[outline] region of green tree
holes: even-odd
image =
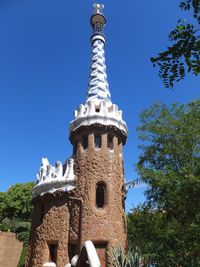
[[[159,75],[163,82],[166,87],[169,88],[174,86],[174,82],[177,82],[184,78],[186,74],[191,72],[192,74],[197,75],[200,73],[200,33],[199,35],[200,27],[200,0],[185,0],[181,1],[179,7],[184,11],[188,11],[192,12],[193,18],[193,22],[189,23],[186,19],[178,20],[176,28],[170,32],[169,37],[168,35],[169,40],[172,44],[166,51],[159,53],[157,57],[152,57],[151,60],[154,66],[159,66]]]
[[[129,241],[130,245],[139,247],[146,263],[156,264],[156,266],[188,266],[193,267],[200,266],[200,159],[200,101],[196,101],[185,105],[174,104],[169,107],[164,104],[155,104],[151,108],[144,111],[141,115],[141,125],[138,129],[139,137],[143,144],[140,147],[142,152],[139,158],[138,167],[138,172],[141,178],[148,186],[146,193],[147,200],[145,204],[132,211],[128,216],[129,228]]]
[[[33,181],[32,183],[17,184],[13,186],[5,193],[1,193],[0,196],[0,210],[2,218],[17,219],[21,221],[30,221],[31,219],[32,206],[31,202],[32,198],[32,188],[34,185]]]
[[[128,214],[128,231],[129,247],[132,248],[138,247],[141,251],[143,266],[169,267],[173,267],[177,266],[182,267],[195,267],[200,266],[199,243],[199,236],[200,232],[199,228],[200,222],[195,220],[192,224],[182,224],[175,219],[169,217],[167,213],[159,210],[152,210],[148,207],[138,207]]]
[[[17,238],[21,241],[23,241],[23,249],[19,263],[18,267],[24,266],[25,258],[26,253],[28,245],[29,235],[31,223],[30,224],[31,219],[32,207],[32,189],[35,183],[31,182],[32,183],[18,184],[11,187],[8,191],[4,193],[0,192],[0,231],[10,231],[16,233]]]
[[[4,192],[0,192],[0,223],[3,219],[3,216],[4,218],[3,212],[5,208],[5,193]]]

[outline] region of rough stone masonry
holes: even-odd
[[[103,5],[94,5],[95,9],[90,20],[93,29],[93,33],[91,38],[92,52],[92,58],[90,76],[87,95],[85,103],[80,105],[74,113],[74,118],[70,124],[70,132],[69,136],[73,149],[73,154],[71,158],[63,164],[59,161],[53,167],[46,158],[44,158],[38,174],[37,184],[33,189],[33,201],[34,207],[29,247],[27,258],[26,267],[38,267],[50,261],[55,263],[57,267],[62,267],[71,262],[72,258],[80,253],[80,250],[85,241],[89,240],[93,242],[99,257],[102,267],[107,266],[108,262],[107,254],[107,250],[112,247],[117,247],[120,243],[125,250],[126,244],[126,221],[124,207],[124,182],[123,149],[127,136],[127,128],[126,124],[122,118],[122,111],[118,109],[118,106],[112,103],[107,79],[104,48],[106,41],[103,33],[103,29],[106,23],[106,19],[102,12]]]

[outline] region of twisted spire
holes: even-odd
[[[105,45],[105,37],[103,33],[103,29],[106,23],[106,20],[101,10],[105,7],[104,6],[100,4],[94,4],[93,6],[95,10],[94,11],[90,21],[93,29],[93,34],[91,38],[92,52],[92,59],[90,71],[90,75],[88,87],[87,97],[87,101],[93,100],[96,99],[100,100],[104,100],[108,102],[111,102],[111,95],[109,89],[109,85],[107,79],[106,67],[105,60],[105,53],[104,49]]]
[[[93,29],[93,33],[91,38],[92,52],[92,60],[90,70],[90,75],[87,94],[86,99],[86,103],[80,105],[74,113],[74,119],[70,123],[70,136],[73,140],[73,134],[81,127],[94,125],[95,124],[107,126],[112,126],[120,130],[123,134],[125,138],[124,140],[125,142],[127,131],[127,126],[125,122],[122,117],[122,111],[117,108],[119,107],[111,102],[111,95],[109,89],[109,85],[107,79],[105,59],[105,53],[104,49],[105,45],[105,37],[103,31],[103,29],[106,23],[106,19],[103,14],[102,10],[104,6],[100,4],[93,4],[94,10],[90,20]]]

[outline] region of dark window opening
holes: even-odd
[[[102,183],[98,183],[96,187],[96,206],[99,208],[103,208],[105,204],[105,189],[106,189],[104,184]]]
[[[122,206],[125,212],[125,205],[126,195],[124,194],[122,194]]]
[[[42,224],[45,210],[45,204],[42,204],[41,207],[41,211],[40,224]]]
[[[79,257],[79,262],[77,266],[84,267],[89,267],[90,266],[88,258],[87,252],[85,248],[83,248]]]
[[[82,141],[82,145],[84,150],[87,149],[88,145],[88,136],[83,136]]]
[[[113,148],[113,136],[112,135],[108,135],[107,140],[107,147],[112,150]]]
[[[77,141],[75,141],[73,148],[73,154],[76,154],[77,152]]]
[[[56,265],[57,261],[57,253],[58,245],[55,243],[50,243],[49,245],[48,243],[49,251],[49,260],[50,262],[54,262]]]
[[[100,109],[98,108],[96,108],[96,112],[99,113],[100,111]]]
[[[95,135],[95,147],[97,148],[101,148],[101,136],[99,135]]]
[[[118,140],[118,145],[121,145],[122,142],[120,138]]]
[[[77,244],[73,243],[69,243],[68,246],[68,252],[70,260],[76,255],[80,252],[78,252],[78,248]]]

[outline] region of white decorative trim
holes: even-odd
[[[39,171],[37,175],[37,185],[33,187],[32,192],[33,198],[34,198],[39,195],[43,195],[47,193],[53,193],[58,190],[65,191],[69,191],[74,189],[75,187],[74,183],[75,181],[75,177],[73,168],[74,162],[72,158],[65,162],[65,169],[63,165],[60,161],[56,161],[55,167],[50,164],[47,158],[43,158],[41,166]]]
[[[77,255],[73,256],[73,258],[71,260],[71,266],[74,266],[72,267],[76,266],[78,259],[79,258],[78,255]]]
[[[100,40],[104,42],[104,44],[106,40],[104,36],[99,34],[94,34],[96,35],[93,35],[91,39],[92,43],[97,40]],[[105,63],[105,58],[104,61]],[[106,67],[106,66],[105,65],[105,67]]]
[[[92,45],[92,60],[90,72],[90,78],[88,87],[87,100],[88,101],[96,99],[103,100],[110,102],[111,102],[110,98],[111,96],[107,79],[106,68],[105,60],[105,56],[104,45],[105,39],[103,36],[99,35],[93,36]]]
[[[107,79],[104,48],[105,44],[105,39],[102,35],[98,34],[93,36],[91,40],[92,44],[92,61],[90,73],[90,78],[89,82],[87,95],[85,104],[81,104],[78,108],[74,113],[74,118],[70,124],[70,132],[75,130],[82,126],[89,126],[93,124],[100,124],[108,126],[114,126],[123,131],[127,134],[127,126],[125,122],[122,118],[122,111],[117,109],[119,107],[111,102],[111,95],[109,89],[109,85]]]
[[[87,126],[98,123],[103,125],[110,126],[108,125],[114,126],[123,131],[127,134],[127,126],[125,122],[122,118],[122,111],[118,110],[118,106],[114,104],[110,103],[106,101],[102,101],[95,99],[96,100],[91,100],[87,102],[87,103],[83,105],[81,104],[74,114],[75,116],[74,120],[70,122],[70,132],[73,131],[82,126]]]
[[[90,267],[99,267],[101,266],[100,261],[95,248],[92,242],[90,241],[86,241],[84,245],[85,249],[86,249],[89,263]]]
[[[96,14],[102,14],[102,10],[104,9],[104,5],[103,4],[95,3],[93,5],[94,10],[93,13]]]
[[[87,259],[90,267],[101,267],[100,261],[97,253],[93,243],[90,241],[86,241],[83,246],[80,253],[79,258],[77,255],[73,257],[71,262],[71,266],[73,266],[82,267],[79,265],[79,261],[82,257],[82,255],[85,255],[85,250],[87,254]]]
[[[42,265],[44,267],[56,267],[56,264],[52,262],[48,262]]]

